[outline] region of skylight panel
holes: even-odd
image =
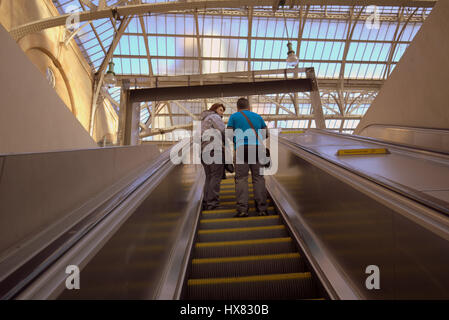
[[[142,33],[142,31],[139,19],[135,17],[130,21],[130,22],[125,31],[125,33]]]
[[[311,111],[311,104],[299,104],[299,110],[300,114],[305,115],[309,115]]]
[[[396,62],[398,62],[405,52],[408,46],[408,44],[397,44],[395,53],[393,57],[393,61]]]
[[[325,120],[326,128],[329,129],[340,129],[341,124],[342,120],[337,119],[334,119],[330,120]]]
[[[358,125],[360,122],[360,120],[352,119],[348,119],[350,120],[345,120],[344,125],[343,123],[343,128],[346,129],[355,129]]]

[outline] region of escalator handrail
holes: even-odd
[[[429,208],[442,213],[449,217],[449,208],[446,202],[440,200],[434,197],[427,195],[403,185],[380,176],[365,173],[350,166],[346,165],[334,160],[326,155],[291,141],[285,138],[280,137],[279,141],[287,145],[297,148],[314,155],[329,162],[346,170],[347,170],[356,175],[366,179],[382,187],[386,188],[407,198],[423,205]]]
[[[427,149],[422,147],[404,144],[396,142],[384,140],[377,138],[367,137],[358,135],[350,134],[338,133],[331,131],[327,130],[313,129],[308,129],[308,131],[339,137],[344,137],[345,139],[349,139],[363,142],[367,142],[376,144],[384,146],[391,146],[401,150],[416,153],[427,156],[442,157],[448,160],[449,152],[439,151],[431,149]]]
[[[100,204],[93,210],[85,214],[83,219],[75,224],[71,228],[60,235],[57,239],[46,245],[32,257],[25,261],[16,269],[4,278],[0,283],[0,300],[12,299],[16,296],[35,279],[61,257],[87,234],[90,232],[102,221],[117,207],[122,203],[135,191],[146,182],[152,179],[157,171],[170,164],[174,165],[170,160],[170,153],[171,147],[164,152],[131,182],[112,195],[105,201]],[[172,147],[178,146],[181,147],[190,142],[188,138],[181,141]]]

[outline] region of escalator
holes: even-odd
[[[257,216],[252,193],[252,183],[249,184],[250,198],[249,218],[234,218],[236,201],[234,179],[222,180],[220,195],[220,209],[206,211],[202,211],[198,225],[198,229],[192,255],[187,283],[184,290],[183,298],[196,300],[249,299],[319,299],[325,296],[317,280],[311,271],[305,258],[299,251],[288,229],[270,198],[269,201],[268,216]]]
[[[61,235],[71,241],[41,242],[37,258],[23,254],[3,261],[3,265],[15,267],[10,273],[0,272],[0,289],[5,289],[2,298],[29,299],[149,299],[159,300],[306,299],[364,299],[447,298],[448,233],[448,217],[418,206],[409,199],[400,198],[390,190],[383,188],[348,170],[337,166],[285,140],[281,140],[280,148],[279,169],[275,176],[265,176],[267,188],[270,192],[268,216],[257,217],[250,180],[250,217],[234,218],[236,204],[234,178],[222,180],[219,210],[200,211],[204,182],[204,173],[201,166],[172,164],[169,150],[154,159],[154,163],[126,187]],[[366,286],[367,266],[376,265],[382,273],[381,290],[369,290]],[[67,266],[80,266],[81,290],[71,290],[66,288]],[[21,255],[28,259],[19,264]],[[357,161],[378,159],[364,157]]]

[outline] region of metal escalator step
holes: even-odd
[[[202,213],[204,215],[211,214],[228,213],[236,213],[236,209],[234,208],[230,208],[232,209],[221,209],[207,210],[203,210]],[[255,212],[256,210],[256,208],[249,208],[248,212]],[[267,209],[270,211],[274,211],[274,207],[268,207]]]
[[[225,206],[234,206],[238,203],[234,200],[232,201],[226,200],[228,201],[220,201],[220,205]],[[255,200],[249,200],[248,203],[250,205],[255,205]],[[267,203],[272,204],[272,200],[271,199],[267,199]]]
[[[234,194],[236,193],[235,189],[227,189],[223,190],[221,189],[219,193],[219,195],[225,195]],[[248,190],[250,194],[252,194],[254,190],[253,188],[249,188]]]
[[[266,254],[287,253],[295,252],[296,248],[291,237],[284,237],[282,238],[276,238],[258,239],[248,240],[232,241],[210,242],[197,242],[194,249],[193,258],[207,258],[231,256],[242,256]]]
[[[188,299],[206,299],[210,300],[219,299],[295,299],[314,298],[318,297],[316,288],[310,272],[300,273],[274,274],[227,278],[218,278],[192,279],[188,280],[187,293]]]
[[[233,176],[232,178],[222,179],[221,182],[222,185],[226,185],[235,184],[235,179]],[[252,183],[252,179],[248,179],[248,183]]]
[[[230,189],[234,189],[234,191],[236,187],[235,184],[221,184],[220,187],[221,191],[223,189],[229,190]],[[253,188],[253,184],[251,183],[247,185],[249,186],[248,187],[252,189]]]
[[[209,229],[219,229],[237,227],[248,227],[265,226],[272,225],[276,223],[281,223],[280,217],[277,215],[273,215],[269,216],[262,216],[242,218],[229,218],[207,219],[200,219],[200,230]]]
[[[236,192],[235,188],[220,188],[219,196],[220,195],[225,195],[236,194]],[[254,192],[254,188],[251,187],[247,189],[249,194],[253,194]]]
[[[198,231],[198,242],[222,241],[231,240],[229,239],[238,240],[245,240],[254,239],[271,238],[284,237],[288,236],[285,225],[275,225],[271,226],[252,227],[240,228],[229,228],[223,229],[201,230]]]
[[[236,201],[236,199],[235,194],[224,194],[219,196],[221,202],[221,200],[227,200]],[[254,200],[254,195],[253,193],[249,193],[249,200]]]
[[[297,273],[306,271],[303,259],[301,259],[298,252],[292,253],[275,254],[263,255],[244,256],[230,257],[192,259],[192,267],[190,276],[192,279],[199,278],[235,277],[254,275],[292,273]]]
[[[234,216],[236,213],[237,212],[235,208],[234,209],[232,212],[218,213],[213,213],[202,215],[201,218],[205,220],[211,219],[226,218],[232,218],[238,220],[243,218],[235,218]],[[250,211],[249,213],[249,217],[254,217],[258,216],[256,212],[254,211]],[[274,210],[271,210],[267,211],[268,215],[277,215],[277,214]]]

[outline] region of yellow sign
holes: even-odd
[[[381,154],[389,154],[389,152],[387,148],[365,148],[363,149],[342,149],[338,150],[337,154],[338,156],[351,155],[362,155]]]

